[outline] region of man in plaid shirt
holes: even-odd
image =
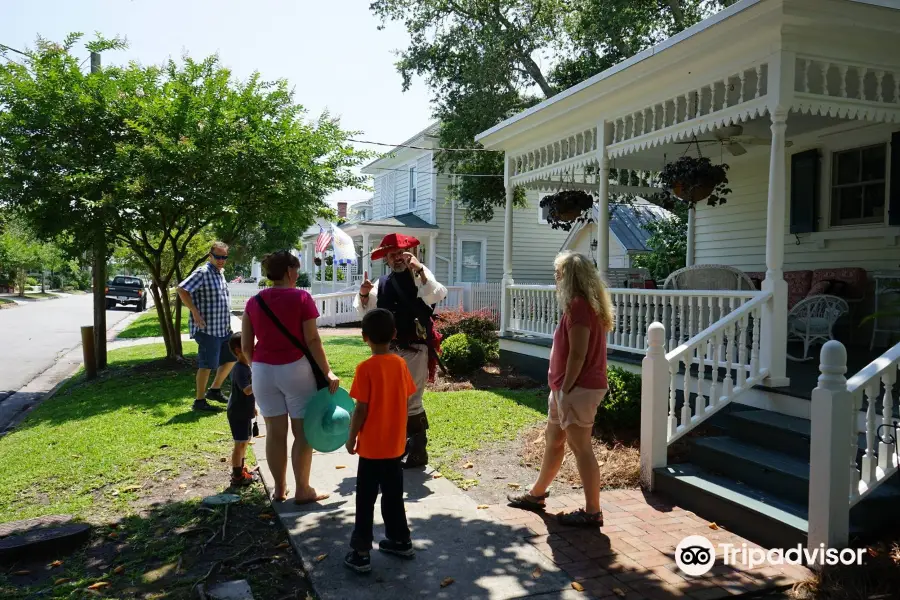
[[[182,302],[190,311],[190,335],[198,343],[198,370],[196,376],[196,393],[193,409],[199,411],[219,411],[207,401],[227,402],[221,391],[221,387],[237,361],[228,344],[231,334],[230,293],[222,270],[228,257],[228,246],[222,242],[215,242],[211,248],[208,261],[191,273],[176,289]],[[217,369],[215,378],[210,389],[205,391],[211,369]]]

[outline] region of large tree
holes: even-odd
[[[502,174],[503,159],[500,154],[480,151],[474,136],[516,113],[611,66],[685,28],[733,0],[374,0],[370,8],[383,24],[392,21],[403,23],[411,38],[408,47],[399,51],[397,66],[407,90],[416,74],[423,77],[432,93],[435,117],[441,122],[440,145],[446,148],[472,148],[472,152],[443,152],[438,155],[438,167],[446,172],[473,175],[460,177],[452,191],[473,221],[489,220],[504,201]],[[518,193],[517,203],[524,203],[524,194]]]
[[[230,243],[248,243],[263,223],[296,240],[326,206],[323,199],[333,191],[362,183],[350,170],[364,158],[345,141],[349,135],[327,114],[310,121],[284,81],[266,82],[257,74],[238,82],[215,56],[200,61],[186,58],[159,66],[125,65],[80,77],[79,59],[70,51],[79,37],[73,34],[62,46],[40,41],[23,66],[6,65],[0,73],[0,104],[8,109],[0,113],[0,197],[4,197],[42,231],[75,239],[92,232],[82,225],[87,220],[102,224],[105,240],[128,247],[142,262],[153,281],[153,291],[169,358],[181,358],[180,311],[167,290],[186,274],[185,258],[203,259],[192,254],[192,245],[199,235],[209,235]]]

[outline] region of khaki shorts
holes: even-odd
[[[598,409],[607,392],[607,389],[589,389],[577,387],[567,394],[551,390],[548,402],[548,423],[558,425],[564,430],[573,425],[584,427],[592,427]]]

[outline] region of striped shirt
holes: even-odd
[[[179,286],[190,294],[193,302],[206,323],[206,327],[201,331],[208,335],[221,338],[231,335],[230,294],[224,275],[211,262],[206,262],[191,273]],[[200,330],[195,323],[192,313],[189,322],[191,338],[195,337],[196,333]]]

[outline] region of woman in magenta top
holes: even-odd
[[[332,393],[338,389],[339,380],[331,370],[317,328],[318,311],[315,302],[307,292],[296,288],[300,261],[286,250],[264,256],[262,266],[273,285],[258,294],[286,329],[307,347],[313,357],[306,357],[277,326],[252,297],[248,302],[242,319],[241,351],[251,363],[252,387],[258,408],[266,423],[266,453],[275,481],[274,499],[283,501],[290,492],[286,489],[287,435],[289,424],[294,436],[291,459],[296,484],[295,503],[302,504],[325,499],[328,494],[318,494],[309,484],[312,450],[305,440],[303,422],[307,403],[317,392],[316,382],[309,360],[313,360],[327,376]]]
[[[575,457],[585,496],[586,507],[557,517],[563,525],[597,527],[603,523],[599,497],[600,487],[599,467],[592,449],[591,439],[595,416],[608,388],[607,375],[606,337],[613,325],[613,315],[609,295],[594,264],[585,256],[572,252],[563,252],[555,261],[555,276],[557,283],[557,298],[563,314],[553,338],[548,379],[550,394],[548,402],[548,421],[545,432],[546,445],[538,480],[527,493],[508,496],[511,506],[532,510],[543,510],[549,487],[561,467],[567,441]]]

